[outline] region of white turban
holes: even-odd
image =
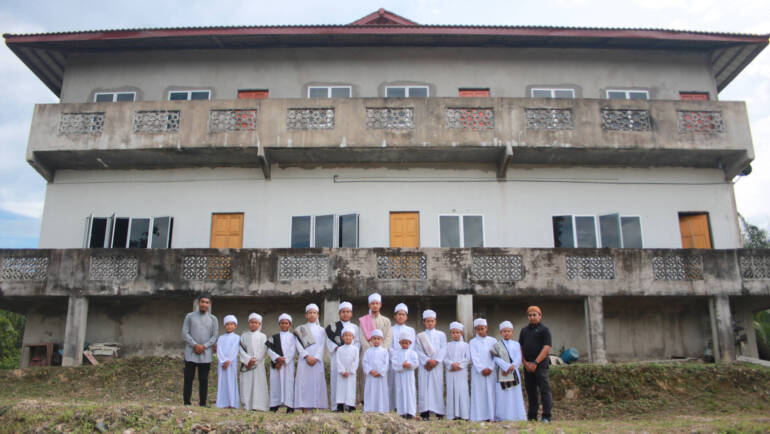
[[[263,319],[262,316],[256,313],[251,313],[248,318],[249,321],[253,319],[255,319],[259,322],[262,323]]]
[[[451,322],[449,327],[450,331],[454,329],[457,329],[461,331],[464,331],[464,327],[462,323],[458,322]]]
[[[338,306],[338,312],[344,309],[348,309],[352,310],[353,306],[352,307],[352,303],[345,301],[343,302],[341,302]]]
[[[395,306],[394,313],[396,313],[401,310],[403,310],[407,315],[408,313],[408,307],[404,303],[399,303],[396,307]]]
[[[233,315],[227,315],[224,317],[223,324],[227,325],[225,324],[232,322],[236,324],[237,327],[238,322],[235,316]]]
[[[383,338],[384,337],[382,331],[381,331],[378,329],[374,329],[371,334],[371,337],[373,337],[377,336],[381,338]]]
[[[355,330],[352,326],[348,324],[343,327],[342,334],[349,333],[353,334],[355,337]]]
[[[368,299],[368,303],[376,302],[380,302],[381,304],[381,295],[377,293],[372,293],[374,294],[369,295]]]
[[[318,306],[314,303],[310,303],[312,304],[308,304],[305,309],[306,313],[311,310],[315,310],[316,312],[320,312],[320,310]]]
[[[428,318],[432,318],[436,319],[436,312],[432,310],[429,309],[424,311],[422,316],[423,320]]]
[[[499,326],[499,330],[501,331],[506,328],[510,328],[512,331],[514,328],[511,322],[509,321],[503,321]]]
[[[473,324],[474,328],[480,326],[487,326],[487,322],[486,319],[482,318],[478,318],[474,320]]]
[[[282,320],[287,320],[291,323],[293,323],[293,319],[292,318],[289,314],[285,313],[283,313],[279,316],[278,320],[279,322]]]
[[[407,330],[402,330],[399,334],[399,341],[403,340],[407,340],[411,342],[413,341],[413,335],[411,331]]]

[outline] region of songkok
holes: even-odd
[[[394,313],[398,313],[401,309],[402,310],[407,314],[408,314],[408,307],[404,303],[399,303],[396,307],[395,306]]]
[[[487,322],[486,319],[482,318],[478,318],[473,321],[474,328],[480,326],[487,326]]]
[[[502,331],[503,329],[510,328],[511,330],[515,329],[510,321],[503,321],[499,326],[499,330]]]
[[[402,330],[399,334],[399,341],[403,340],[407,340],[411,342],[413,341],[413,335],[411,331],[407,330]]]
[[[262,317],[262,316],[256,313],[251,313],[248,318],[250,322],[250,320],[255,319],[259,322],[262,323],[263,318]]]
[[[540,308],[537,306],[536,306],[532,305],[534,306],[529,306],[527,309],[527,313],[529,313],[533,311],[536,312],[542,316],[542,312]]]
[[[344,309],[348,309],[352,310],[352,303],[345,301],[346,302],[341,302],[338,307],[338,311],[340,311]]]
[[[237,327],[238,322],[235,316],[233,315],[227,315],[224,317],[223,324],[225,324],[225,325],[231,322],[235,323]]]
[[[316,312],[320,312],[319,308],[316,304],[312,303],[306,306],[306,313],[311,310],[315,310]]]
[[[293,319],[292,318],[289,314],[285,313],[283,313],[279,316],[278,320],[279,322],[282,320],[287,320],[291,323],[293,323]]]
[[[381,295],[377,293],[372,293],[374,294],[369,295],[368,299],[368,303],[376,302],[380,302],[381,304]]]
[[[432,310],[429,309],[424,311],[422,316],[423,318],[423,320],[429,318],[437,319],[436,318],[436,312]]]
[[[355,337],[355,330],[351,325],[347,325],[343,327],[342,334],[349,333],[353,334]]]
[[[449,327],[450,331],[454,329],[457,329],[461,331],[464,331],[464,327],[462,323],[458,322],[451,322]]]
[[[381,338],[383,338],[384,337],[382,331],[381,331],[378,329],[374,329],[371,333],[371,337],[373,337],[377,336]]]

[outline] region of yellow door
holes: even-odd
[[[682,248],[691,248],[712,249],[710,237],[708,219],[708,214],[703,214],[685,215],[679,215],[680,230],[682,239]]]
[[[244,213],[230,213],[228,214],[212,214],[212,222],[211,241],[210,248],[242,248],[243,226]]]
[[[404,247],[415,248],[419,247],[419,212],[392,212],[390,215],[390,247]]]

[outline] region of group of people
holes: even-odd
[[[543,407],[541,421],[548,422],[551,416],[551,393],[548,378],[550,331],[541,323],[542,311],[537,305],[527,308],[529,324],[521,330],[518,341],[514,340],[514,327],[509,320],[499,324],[500,340],[488,336],[487,320],[480,318],[473,320],[475,337],[466,344],[463,324],[453,321],[449,327],[449,342],[444,332],[436,329],[437,313],[427,309],[421,314],[425,331],[418,333],[406,323],[410,309],[401,302],[394,309],[395,326],[380,311],[382,304],[381,296],[375,292],[368,297],[369,313],[359,319],[359,325],[352,323],[353,307],[350,302],[341,302],[338,307],[339,320],[325,328],[319,324],[319,307],[312,303],[305,307],[306,324],[295,326],[292,316],[283,312],[278,319],[279,333],[269,337],[261,332],[262,316],[252,312],[248,318],[248,331],[239,336],[235,332],[239,321],[232,314],[224,317],[225,334],[218,336],[218,320],[210,313],[211,297],[205,294],[198,299],[198,310],[185,316],[182,335],[186,343],[183,398],[185,405],[190,405],[194,375],[198,371],[200,405],[205,406],[212,353],[216,347],[218,376],[217,407],[267,411],[327,409],[337,412],[354,410],[358,401],[363,400],[363,412],[395,412],[408,419],[419,417],[424,420],[433,417],[476,421],[537,420],[540,394]],[[330,382],[328,395],[323,356],[330,354]],[[529,410],[525,412],[521,383],[527,388]],[[266,357],[270,361],[269,387],[264,365]]]

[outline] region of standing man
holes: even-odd
[[[218,327],[217,318],[210,313],[211,297],[204,293],[198,300],[198,310],[187,314],[184,320],[182,331],[182,337],[186,343],[184,353],[185,366],[184,371],[183,401],[185,406],[191,404],[192,385],[196,369],[198,370],[199,392],[199,406],[206,406],[208,386],[208,378],[212,356],[212,347],[218,339]]]
[[[524,360],[523,364],[525,369],[524,380],[528,398],[528,420],[536,422],[538,411],[538,389],[539,389],[543,407],[541,421],[547,423],[551,421],[552,395],[549,382],[549,354],[552,344],[551,335],[549,329],[541,323],[542,311],[538,306],[531,306],[527,308],[528,326],[521,330],[519,338]]]

